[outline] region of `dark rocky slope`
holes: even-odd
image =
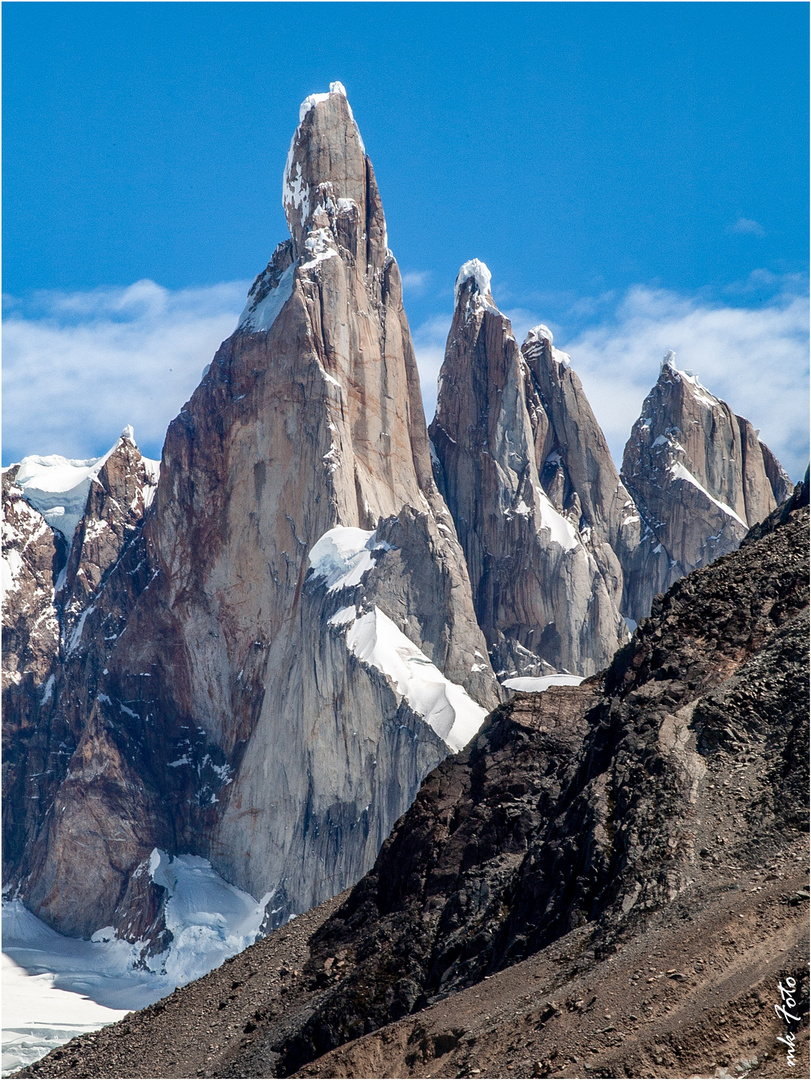
[[[808,783],[808,511],[806,487],[732,553],[674,585],[604,674],[577,688],[520,696],[496,710],[469,749],[435,769],[383,848],[373,869],[341,903],[318,909],[157,1006],[51,1055],[21,1076],[170,1076],[368,1075],[608,1076],[688,1076],[724,1069],[763,1076],[801,1075],[808,1058],[789,1071],[777,1036],[786,1034],[774,1012],[778,978],[794,977],[800,983],[803,1015],[807,1015],[806,815]]]

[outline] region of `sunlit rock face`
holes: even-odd
[[[629,588],[626,600],[627,613],[637,620],[648,615],[654,596],[693,569],[709,564],[712,560],[737,548],[751,525],[762,522],[794,489],[785,471],[748,420],[734,414],[731,408],[704,388],[694,374],[677,369],[672,351],[664,358],[659,379],[647,397],[624,451],[622,477],[639,508],[643,524],[639,548],[624,554],[623,563]]]
[[[588,675],[604,667],[628,635],[620,610],[623,572],[609,540],[621,535],[623,514],[633,520],[633,504],[620,484],[606,444],[567,357],[554,348],[546,327],[536,327],[520,350],[508,319],[494,305],[488,268],[475,259],[462,267],[456,282],[456,308],[441,372],[436,416],[430,429],[439,480],[467,558],[479,621],[485,633],[492,661],[502,677],[540,675],[557,669]]]
[[[70,558],[74,594],[85,602],[80,643],[56,679],[59,710],[72,737],[25,853],[14,871],[27,904],[51,924],[79,935],[113,923],[125,935],[142,901],[131,876],[154,849],[201,854],[229,881],[259,898],[270,892],[267,927],[342,890],[365,872],[427,772],[471,737],[498,696],[453,520],[435,486],[413,349],[374,174],[341,85],[304,102],[285,170],[283,201],[291,233],[252,287],[240,323],[167,433],[157,494],[113,568],[93,570],[89,528]]]

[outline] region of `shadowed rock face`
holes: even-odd
[[[138,535],[145,507],[153,494],[155,479],[127,430],[99,464],[87,491],[84,509],[71,541],[49,525],[16,482],[19,465],[3,473],[4,536],[2,556],[10,578],[4,597],[3,626],[3,700],[4,866],[7,879],[14,876],[30,854],[44,818],[74,750],[84,721],[76,714],[88,705],[81,692],[64,693],[66,672],[88,654],[84,634],[86,622],[100,618],[94,602],[118,563]],[[85,694],[92,693],[93,677],[86,679]]]
[[[60,536],[49,527],[40,513],[25,500],[23,491],[15,482],[17,467],[3,472],[3,571],[2,688],[3,712],[3,850],[4,868],[20,858],[29,837],[25,821],[33,815],[32,802],[39,803],[40,785],[27,779],[29,775],[42,774],[48,767],[47,752],[38,754],[31,747],[37,742],[40,713],[53,691],[53,671],[58,657],[60,634],[57,608],[54,603],[54,587],[60,567],[65,561],[65,545]]]
[[[553,348],[548,330],[537,328],[519,351],[508,319],[494,306],[487,268],[475,260],[461,268],[456,288],[457,302],[441,374],[436,416],[429,430],[438,461],[437,474],[467,558],[478,618],[486,637],[494,666],[505,675],[537,675],[560,668],[588,676],[603,667],[628,636],[621,616],[622,570],[611,543],[634,545],[626,523],[638,521],[630,498],[619,481],[603,436],[566,357]]]
[[[750,422],[734,414],[728,405],[707,391],[695,376],[677,369],[673,352],[663,362],[660,377],[643,404],[641,417],[635,422],[623,456],[622,477],[639,508],[644,524],[640,547],[623,555],[623,565],[629,585],[625,612],[637,620],[648,615],[653,597],[685,574],[737,548],[749,527],[763,520],[792,493],[792,485],[776,458],[760,440]]]
[[[386,245],[385,222],[372,170],[342,88],[305,101],[286,165],[283,199],[291,234],[253,285],[240,323],[167,433],[158,492],[141,529],[85,610],[81,646],[64,672],[60,709],[69,711],[75,751],[59,773],[57,809],[42,814],[19,875],[26,901],[42,918],[71,933],[87,934],[104,925],[127,926],[133,874],[155,847],[207,856],[224,877],[260,897],[272,891],[276,922],[338,892],[364,873],[426,773],[447,754],[465,725],[472,730],[499,698],[474,612],[464,557],[448,512],[434,484],[413,349],[403,308],[399,270]],[[72,587],[86,599],[97,584],[82,562],[94,531],[85,529],[81,549],[71,553]],[[311,566],[311,551],[327,533],[334,553]]]

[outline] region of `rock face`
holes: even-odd
[[[637,620],[648,615],[653,597],[690,571],[738,547],[748,528],[761,521],[791,494],[792,484],[774,455],[759,439],[750,422],[734,414],[730,407],[703,387],[696,376],[678,369],[672,351],[664,358],[659,379],[644,402],[640,418],[635,423],[624,452],[622,476],[639,509],[645,526],[638,549],[624,551],[623,560],[628,586],[625,613]]]
[[[787,1025],[772,1015],[778,979],[794,978],[807,1029],[808,627],[808,492],[805,486],[734,552],[672,586],[604,674],[574,687],[518,696],[495,711],[470,746],[428,775],[416,800],[381,850],[373,869],[344,900],[295,922],[170,998],[25,1070],[25,1075],[410,1076],[447,1075],[546,1076],[629,1076],[709,1075],[718,1068],[767,1076],[797,1075],[774,1048]],[[797,1037],[800,1073],[806,1045]]]
[[[88,461],[69,461],[61,457],[27,458],[3,474],[4,535],[3,692],[4,871],[8,881],[31,853],[45,811],[63,777],[83,725],[81,698],[64,693],[72,669],[86,653],[82,639],[88,618],[93,622],[104,584],[137,535],[144,511],[154,493],[158,464],[142,458],[129,427],[105,457]]]
[[[59,586],[63,636],[67,638],[75,624],[100,589],[143,519],[145,511],[154,496],[158,477],[157,463],[144,459],[135,443],[132,428],[128,427],[109,454],[101,461],[89,488],[83,514],[72,540],[63,579]]]
[[[533,329],[520,351],[507,318],[496,308],[490,289],[490,273],[475,259],[461,268],[456,284],[456,306],[441,373],[436,416],[429,430],[437,459],[437,475],[467,558],[478,619],[485,633],[493,664],[502,676],[533,676],[560,669],[587,676],[604,667],[628,635],[620,613],[623,585],[622,570],[614,548],[633,548],[640,528],[635,508],[617,475],[604,438],[566,356],[554,348],[546,327]]]
[[[88,935],[100,926],[142,924],[144,868],[153,848],[205,856],[227,880],[268,901],[269,928],[343,889],[363,874],[428,771],[470,737],[499,697],[473,607],[463,552],[433,477],[413,350],[403,308],[399,270],[387,247],[385,222],[373,171],[340,83],[304,102],[285,168],[283,199],[291,234],[256,280],[236,332],[221,346],[197,391],[168,429],[156,498],[127,548],[111,569],[98,527],[86,522],[72,549],[65,587],[82,602],[98,589],[72,630],[75,647],[58,697],[74,737],[71,758],[54,783],[58,797],[37,820],[37,831],[15,876],[27,904],[44,919],[69,933]],[[115,494],[110,476],[103,496],[138,512],[137,496]]]

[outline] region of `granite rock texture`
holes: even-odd
[[[520,350],[508,319],[494,305],[487,268],[475,259],[461,268],[456,284],[456,306],[441,373],[436,416],[430,428],[438,481],[451,511],[468,564],[478,619],[486,638],[494,667],[502,676],[534,676],[561,670],[589,676],[606,665],[628,635],[621,613],[623,574],[612,544],[633,545],[626,522],[639,523],[633,504],[619,481],[604,438],[566,356],[554,348],[547,328],[536,327]]]
[[[476,619],[463,551],[433,477],[414,354],[374,174],[340,83],[304,102],[285,170],[283,201],[291,234],[255,281],[237,329],[218,351],[203,380],[167,431],[156,498],[148,508],[112,457],[94,487],[68,557],[64,614],[71,644],[62,658],[54,715],[43,719],[43,732],[66,727],[64,761],[51,774],[49,793],[29,823],[12,877],[31,910],[64,932],[86,935],[107,924],[130,936],[143,924],[143,899],[132,880],[154,848],[205,856],[227,880],[268,901],[269,928],[337,893],[363,875],[427,772],[470,737],[500,696]],[[112,521],[113,503],[127,512]]]
[[[693,569],[708,565],[712,560],[737,548],[750,527],[762,521],[791,494],[793,485],[768,447],[760,441],[753,425],[703,387],[696,376],[677,368],[672,351],[664,358],[659,379],[647,397],[625,448],[621,476],[637,505],[644,523],[638,548],[623,551],[622,558],[628,584],[625,613],[637,620],[648,614],[654,597]]]

